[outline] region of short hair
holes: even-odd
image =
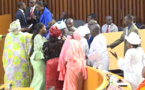
[[[94,14],[89,14],[91,15],[87,15],[94,19],[96,19],[96,15]]]
[[[131,15],[126,15],[127,18],[131,20],[133,20],[133,16]]]
[[[35,3],[41,6],[44,6],[44,3],[42,1],[37,1],[39,2]]]
[[[21,1],[17,3],[17,7],[19,8],[25,3]]]

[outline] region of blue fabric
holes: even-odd
[[[52,21],[52,15],[50,11],[45,7],[44,11],[40,18],[40,22],[44,24],[46,27],[47,28],[48,27],[48,23]]]
[[[90,36],[89,40],[88,41],[88,42],[89,48],[94,38],[93,36]]]
[[[40,18],[40,22],[43,23],[46,27],[47,28],[48,27],[48,23],[52,21],[52,15],[50,11],[45,7],[44,11]],[[49,32],[49,30],[47,30],[47,33],[42,36],[46,37]]]
[[[142,24],[141,23],[137,23],[135,24],[138,28],[139,30]]]

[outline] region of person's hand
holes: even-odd
[[[23,32],[26,31],[25,28],[21,28],[22,33]]]
[[[35,14],[32,14],[32,19],[36,20],[36,18]]]
[[[7,35],[2,35],[2,38],[5,38],[6,36]]]
[[[88,59],[88,56],[86,54],[85,58]]]
[[[107,48],[110,48],[110,45],[107,45]]]
[[[114,54],[111,50],[110,52],[117,60],[118,58],[118,56],[115,51]]]
[[[21,28],[21,31],[24,32],[29,31],[29,30],[28,26],[27,28]]]
[[[27,17],[27,20],[31,20],[31,17]]]

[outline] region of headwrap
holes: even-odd
[[[73,36],[75,40],[79,41],[81,44],[81,35],[79,33],[75,32],[73,32]]]
[[[66,26],[65,22],[61,21],[60,21],[55,24],[53,25],[55,26],[59,27],[57,28],[61,30],[65,28],[66,28]]]
[[[62,36],[62,34],[60,30],[60,29],[57,28],[57,26],[52,26],[49,30],[50,35],[55,37],[58,38],[60,36]]]
[[[141,42],[140,36],[138,35],[136,34],[138,33],[133,32],[128,35],[130,36],[125,36],[125,38],[130,44],[135,45],[139,45]]]
[[[79,33],[81,36],[82,37],[84,37],[88,34],[90,34],[90,31],[88,27],[86,26],[80,26],[75,32]]]
[[[15,34],[17,34],[21,31],[21,27],[19,19],[18,19],[14,21],[10,24],[10,27],[8,31],[11,32]]]

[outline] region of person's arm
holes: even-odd
[[[125,31],[124,31],[120,38],[111,44],[106,47],[109,47],[114,48],[115,47],[124,41],[125,33]]]
[[[52,17],[51,13],[49,13],[45,15],[45,23],[46,29],[48,27],[48,23],[52,21]]]
[[[31,20],[30,13],[30,7],[26,8],[26,10],[25,15],[27,20]]]
[[[123,58],[119,58],[118,63],[118,67],[122,70],[128,72],[132,72],[133,71],[132,68],[131,64],[132,66],[131,62],[132,58],[131,55],[131,51],[128,50],[125,55],[125,56],[124,60]]]

